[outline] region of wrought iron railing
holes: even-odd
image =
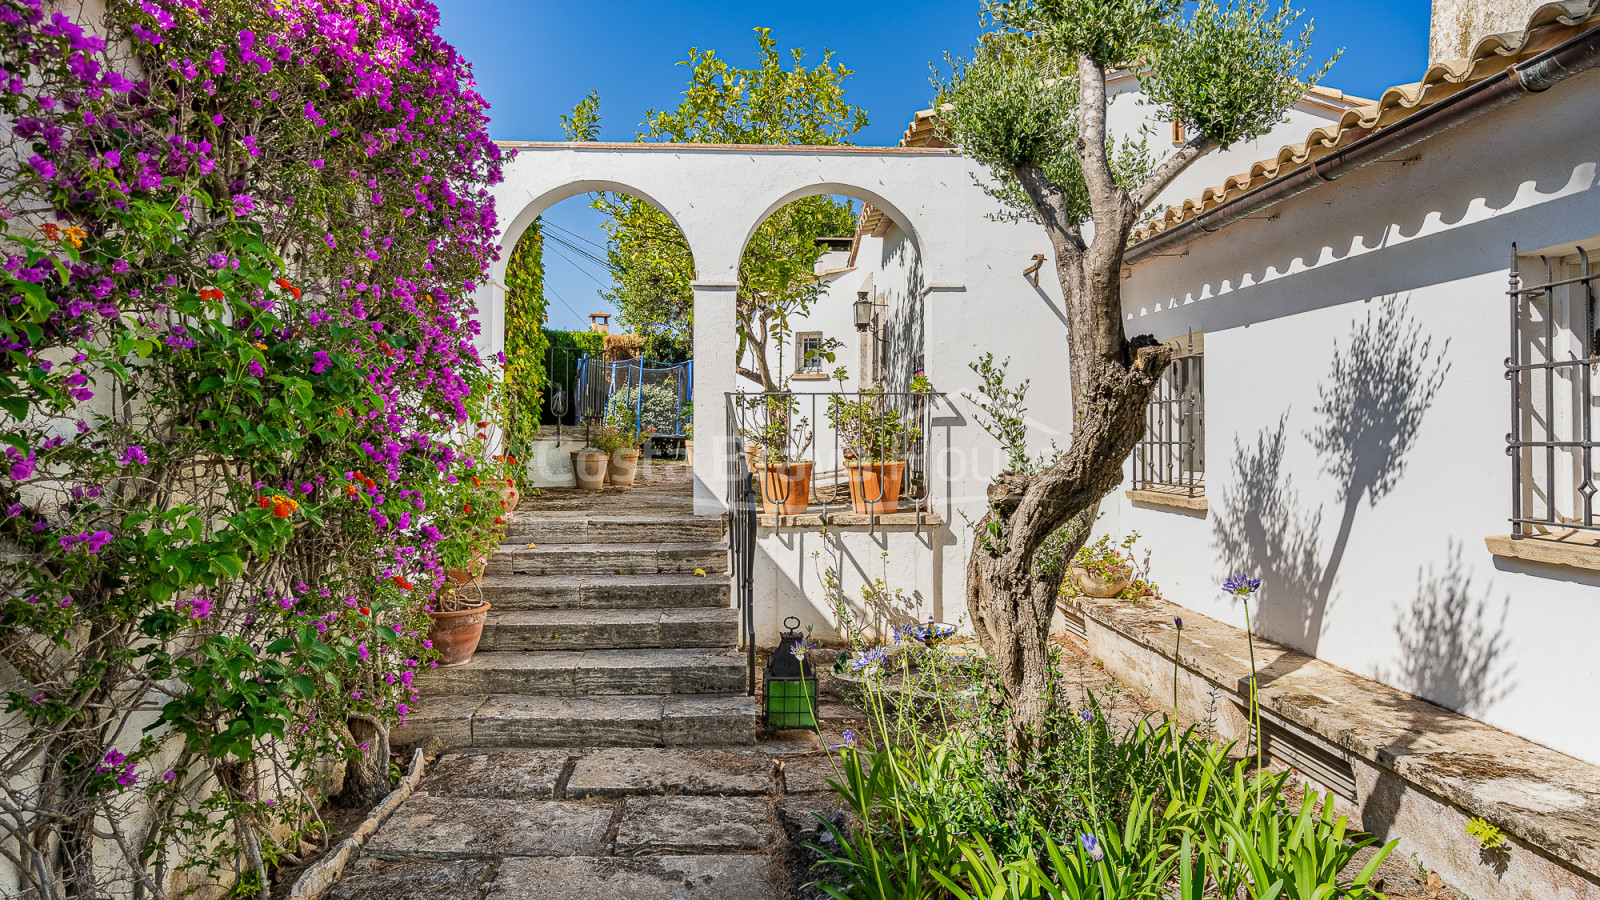
[[[1580,247],[1575,261],[1565,262],[1542,256],[1543,281],[1523,286],[1516,248],[1513,244],[1510,291],[1511,354],[1504,363],[1511,386],[1512,431],[1507,435],[1507,451],[1512,463],[1512,537],[1574,529],[1600,531],[1594,507],[1596,489],[1595,375],[1600,363],[1600,332],[1597,327],[1595,282],[1600,275],[1592,272],[1588,254]]]
[[[824,393],[767,392],[727,394],[728,433],[736,437],[739,461],[751,474],[764,513],[771,515],[831,514],[849,511],[868,515],[870,525],[888,513],[927,512],[930,508],[927,439],[935,405],[943,401],[939,393],[865,391]]]
[[[1133,478],[1136,487],[1170,491],[1195,496],[1204,493],[1204,445],[1203,358],[1199,355],[1184,355],[1172,361],[1157,384],[1147,409],[1147,428],[1144,438],[1136,445],[1133,457]]]
[[[757,529],[758,500],[739,431],[731,430],[727,493],[731,586],[740,624],[740,640],[747,657],[747,694],[754,697],[756,664],[753,612],[754,559]],[[728,395],[728,415],[731,422],[733,416],[733,395]]]

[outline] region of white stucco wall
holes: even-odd
[[[1132,505],[1119,491],[1107,502],[1103,530],[1141,533],[1166,599],[1242,627],[1245,611],[1218,591],[1229,571],[1248,570],[1266,581],[1255,623],[1259,632],[1359,674],[1382,681],[1591,762],[1600,762],[1600,722],[1588,714],[1600,668],[1591,637],[1600,631],[1600,574],[1492,556],[1483,538],[1509,532],[1511,469],[1505,450],[1511,407],[1503,365],[1510,343],[1506,291],[1513,240],[1526,252],[1600,236],[1599,156],[1591,125],[1600,113],[1600,76],[1589,74],[1412,149],[1416,162],[1374,164],[1177,251],[1136,265],[1124,286],[1128,330],[1170,338],[1192,329],[1204,333],[1208,514]],[[1344,394],[1370,415],[1362,420],[1327,414],[1324,399]],[[1401,434],[1411,435],[1407,451],[1397,457],[1387,451]],[[1340,459],[1354,463],[1354,478],[1339,474]]]

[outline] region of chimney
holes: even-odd
[[[591,331],[600,334],[609,334],[609,319],[612,314],[603,312],[596,312],[588,315],[591,323]]]
[[[1533,11],[1542,5],[1546,0],[1432,0],[1429,65],[1461,58],[1467,55],[1475,42],[1493,34],[1523,31]]]

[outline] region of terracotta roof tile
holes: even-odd
[[[1282,147],[1274,157],[1255,162],[1250,169],[1162,211],[1131,234],[1130,243],[1138,243],[1247,192],[1263,186],[1331,152],[1399,122],[1407,117],[1515,64],[1548,49],[1575,34],[1600,27],[1600,0],[1572,0],[1545,4],[1534,11],[1523,31],[1491,35],[1477,41],[1467,57],[1431,65],[1419,82],[1388,88],[1377,100],[1344,112],[1338,120],[1312,130],[1303,142]]]

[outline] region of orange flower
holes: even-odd
[[[75,248],[81,248],[84,239],[87,235],[85,230],[77,226],[69,226],[64,232],[67,239],[72,243]]]
[[[471,514],[472,509],[470,503],[466,503],[464,508],[465,514]]]
[[[352,496],[356,496],[358,492],[354,486],[350,485],[346,485],[345,488],[347,495]]]
[[[480,486],[479,478],[475,476],[473,478],[473,483],[475,487]]]
[[[493,524],[500,525],[504,522],[502,517],[495,517]]]
[[[359,608],[360,614],[364,616],[369,616],[371,612],[369,607],[363,606]]]
[[[42,230],[47,240],[56,241],[60,240],[61,234],[61,230],[59,226],[54,223],[46,223],[42,225]]]
[[[269,348],[263,343],[257,342],[252,345],[260,350],[265,351]]]
[[[488,423],[485,421],[481,421],[476,423],[478,428],[484,428],[488,427]]]
[[[258,508],[265,509],[272,505],[272,500],[268,497],[262,496],[257,498]]]
[[[402,576],[394,576],[392,581],[403,590],[408,591],[412,590],[414,586],[409,580]]]
[[[274,495],[272,498],[272,511],[274,516],[278,518],[286,518],[296,511],[298,507],[297,501],[282,495]]]
[[[201,299],[215,302],[219,302],[223,300],[225,295],[221,290],[213,288],[204,288],[199,293]]]
[[[300,299],[302,292],[285,278],[277,278],[274,283],[278,286],[292,295],[294,299]]]

